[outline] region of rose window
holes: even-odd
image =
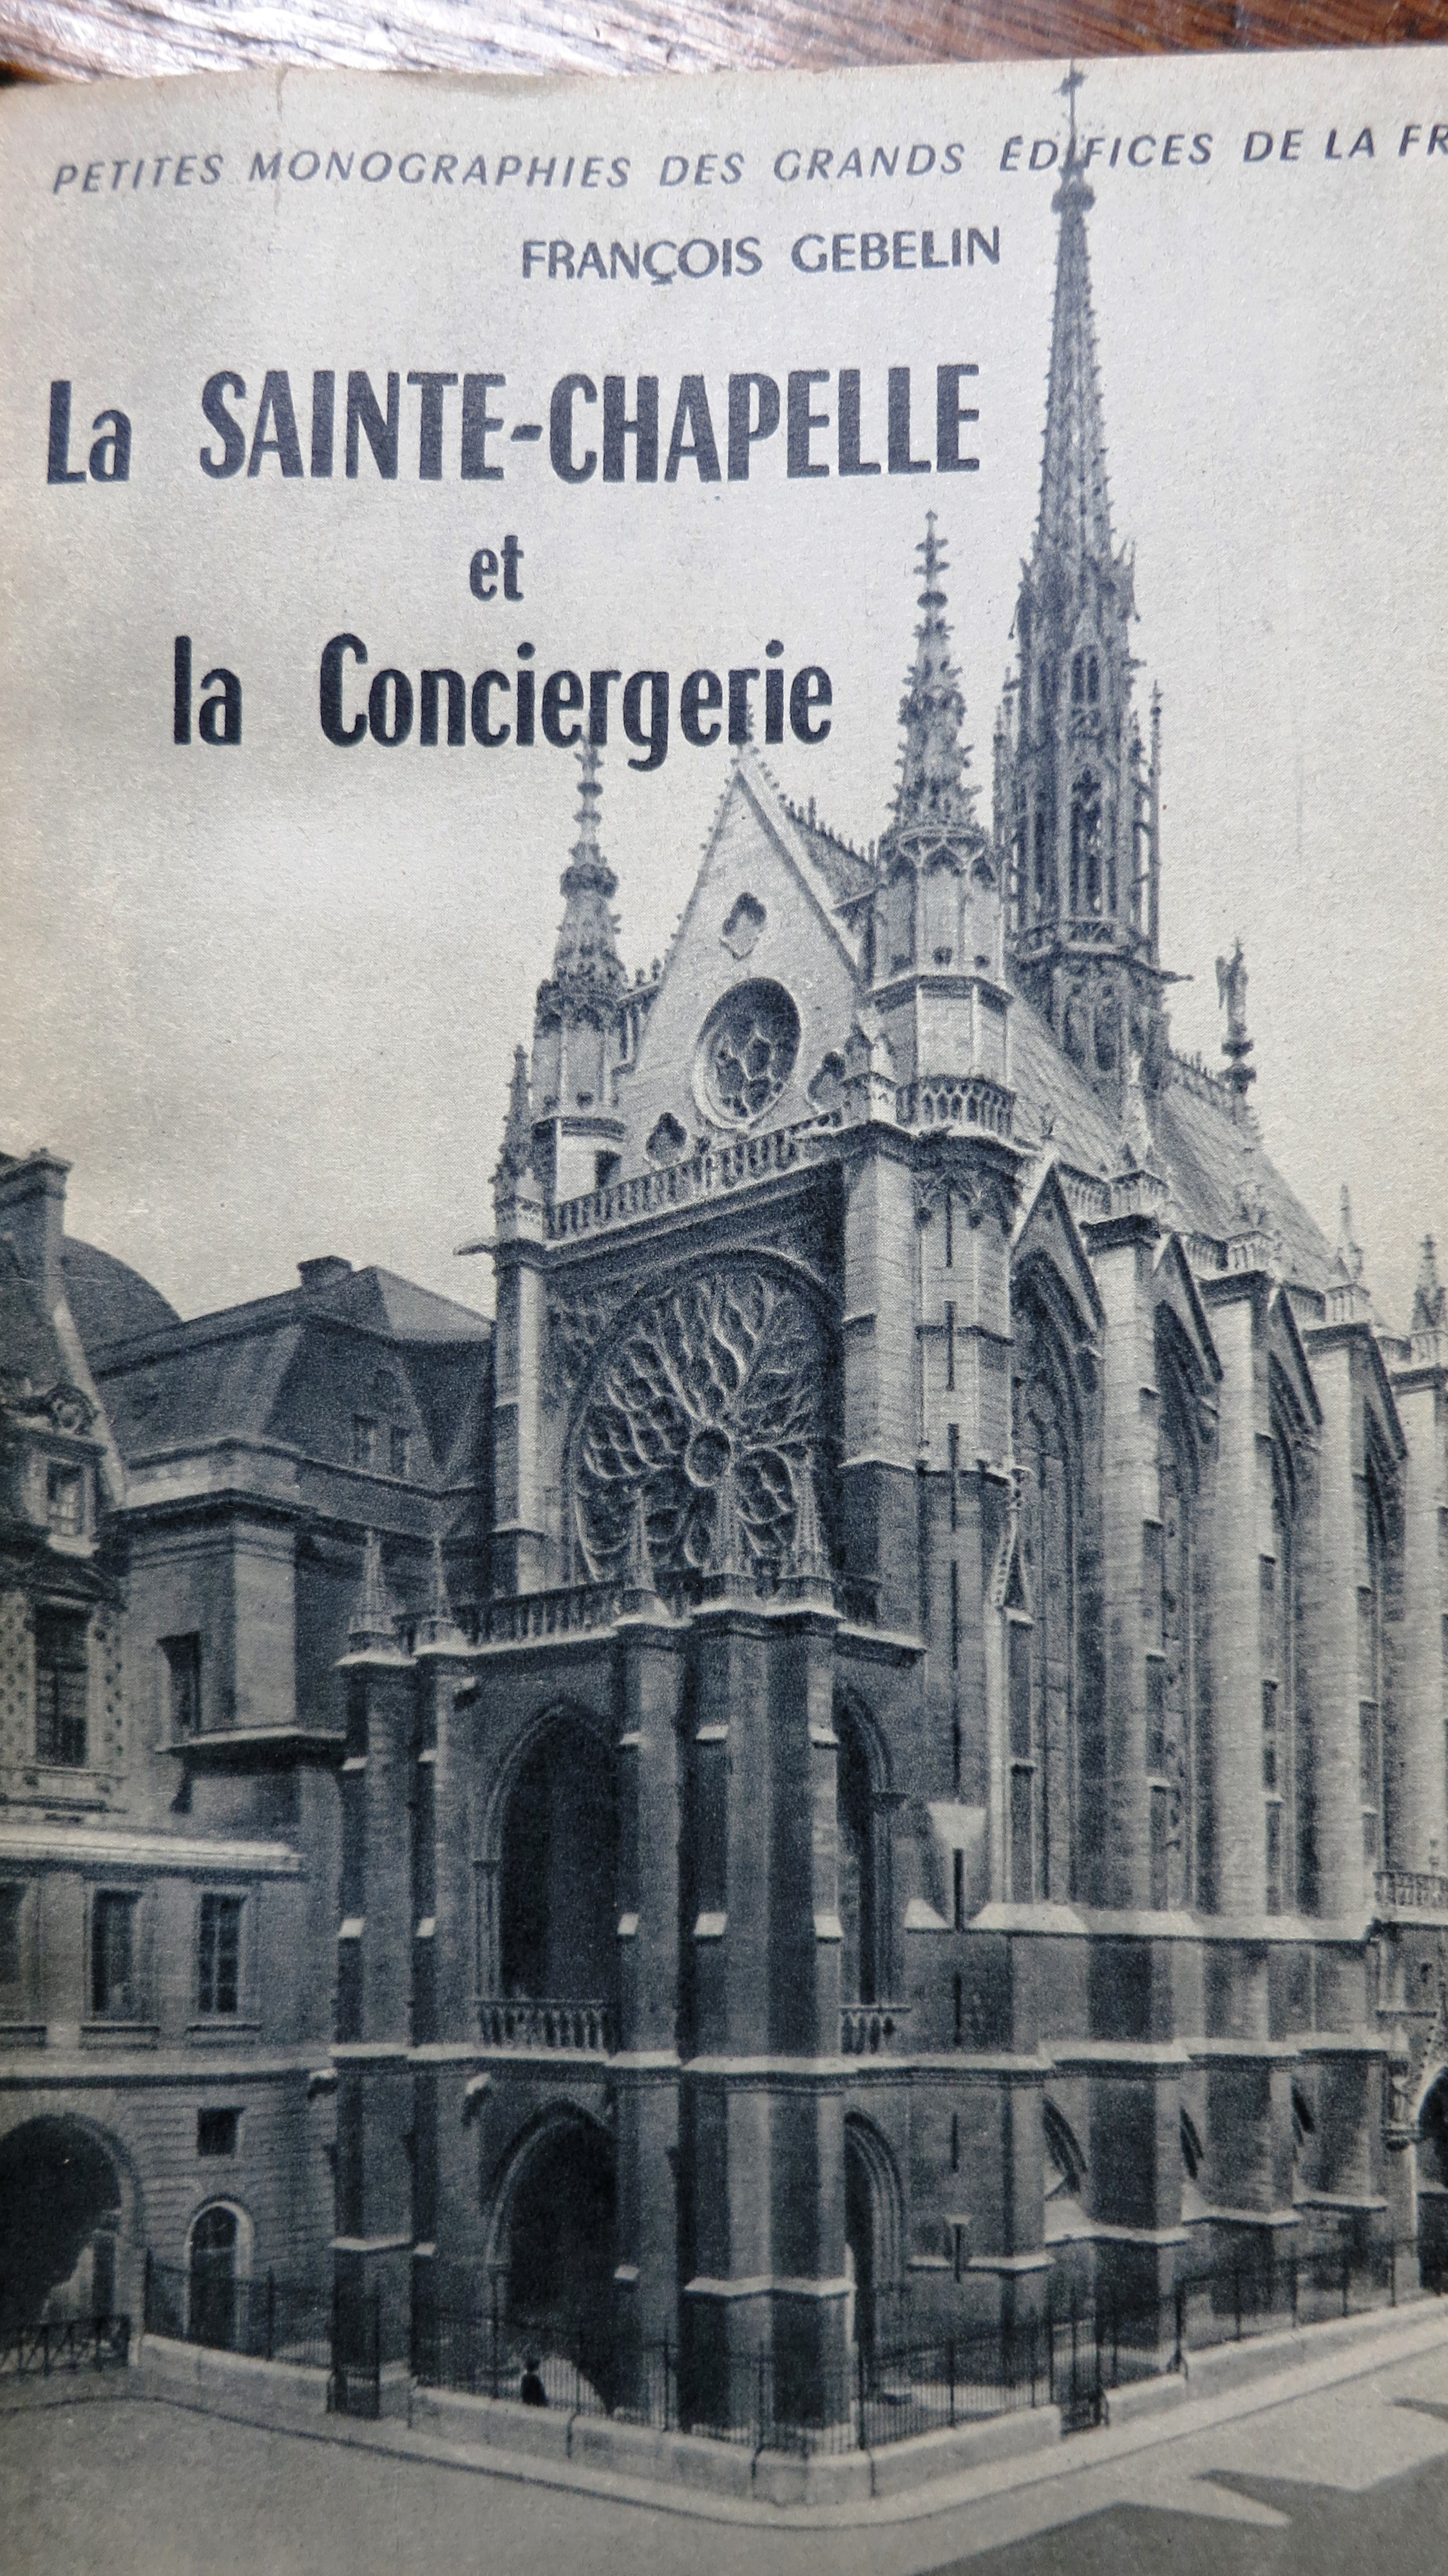
[[[638,1499],[642,1497],[651,1561],[658,1574],[707,1570],[713,1562],[717,1521],[725,1485],[731,1483],[744,1569],[783,1572],[789,1563],[802,1478],[824,1464],[830,1372],[826,1332],[812,1301],[792,1283],[763,1268],[740,1264],[693,1277],[637,1310],[598,1372],[579,1425],[574,1450],[576,1530],[593,1579],[617,1578],[625,1569]]]
[[[778,984],[759,980],[736,988],[718,1005],[704,1029],[700,1053],[700,1081],[706,1107],[714,1118],[725,1125],[742,1126],[755,1122],[780,1096],[795,1064],[800,1036],[798,1014],[788,993]]]

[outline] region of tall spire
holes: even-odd
[[[1069,106],[1069,135],[1053,209],[1059,221],[1039,514],[1016,608],[1017,673],[1007,692],[1001,727],[997,846],[1009,889],[1009,949],[1015,981],[1051,1024],[1058,1042],[1119,1118],[1124,1115],[1134,1056],[1148,1097],[1163,1077],[1167,1036],[1159,959],[1159,713],[1153,697],[1148,765],[1133,702],[1134,569],[1130,548],[1117,549],[1112,530],[1086,226],[1094,196],[1077,153],[1076,94],[1084,76],[1073,66],[1061,88]]]
[[[1040,508],[1035,552],[1054,554],[1062,571],[1078,572],[1085,562],[1111,559],[1112,537],[1085,218],[1095,196],[1076,162],[1075,93],[1084,77],[1073,67],[1062,87],[1070,102],[1070,131],[1062,180],[1052,203],[1060,221]]]
[[[616,945],[612,903],[617,891],[617,878],[604,857],[599,842],[600,756],[591,740],[580,750],[580,804],[576,816],[579,832],[559,884],[566,903],[555,948],[551,986],[565,1015],[574,1010],[588,1017],[601,1005],[612,1008],[627,984],[627,974]]]
[[[966,707],[951,653],[941,576],[948,568],[932,511],[927,513],[925,537],[917,544],[924,586],[918,598],[923,617],[916,630],[916,656],[900,711],[904,738],[895,808],[896,826],[949,829],[970,823],[976,790],[963,781],[970,757],[959,737]]]

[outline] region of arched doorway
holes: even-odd
[[[616,2371],[613,2279],[616,2261],[617,2163],[612,2140],[591,2119],[566,2111],[543,2121],[514,2157],[500,2199],[493,2265],[509,2340],[518,2352],[566,2352],[606,2398]]]
[[[867,2362],[901,2340],[905,2332],[901,2193],[893,2156],[881,2134],[867,2121],[853,2113],[846,2118],[844,2143],[845,2231],[848,2267],[853,2287],[853,2341]]]
[[[572,1715],[561,1714],[545,1730],[522,1761],[511,1784],[502,1819],[498,1938],[500,1993],[508,1999],[590,2001],[612,2008],[616,1980],[618,1823],[613,1756],[594,1729]]]
[[[1422,2103],[1418,2120],[1417,2183],[1420,2269],[1423,2286],[1438,2293],[1448,2290],[1448,2070],[1443,2070],[1433,2082]]]
[[[0,2321],[11,2324],[35,2322],[48,2312],[52,2316],[112,2313],[117,2301],[115,2246],[122,2227],[123,2195],[118,2169],[102,2142],[83,2124],[67,2117],[43,2117],[24,2123],[0,2141]]]
[[[189,2246],[187,2335],[190,2342],[221,2349],[231,2349],[236,2339],[238,2274],[242,2231],[237,2211],[225,2204],[214,2204],[200,2212],[192,2226]]]

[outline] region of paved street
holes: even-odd
[[[587,2576],[937,2576],[1163,2576],[1330,2576],[1379,2563],[1400,2576],[1439,2576],[1448,2532],[1448,2343],[1382,2369],[1264,2406],[1229,2421],[1202,2422],[1203,2408],[1134,2428],[1079,2437],[1048,2456],[1049,2475],[1024,2462],[977,2474],[974,2494],[906,2520],[873,2517],[811,2533],[728,2514],[706,2520],[392,2453],[380,2445],[268,2430],[136,2396],[125,2381],[6,2388],[0,2408],[0,2519],[6,2568],[40,2576],[103,2568],[108,2576],[456,2576],[587,2570]]]

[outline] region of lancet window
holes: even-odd
[[[1186,1375],[1159,1337],[1157,1367],[1160,1390],[1157,1449],[1158,1513],[1145,1532],[1145,1594],[1148,1614],[1146,1771],[1148,1779],[1150,1903],[1156,1909],[1183,1909],[1196,1901],[1197,1862],[1195,1703],[1197,1686],[1196,1533],[1199,1464]]]
[[[1290,1454],[1281,1442],[1274,1443],[1271,1518],[1271,1549],[1260,1560],[1262,1684],[1262,1784],[1264,1816],[1266,1912],[1273,1914],[1295,1911],[1298,1902],[1297,1835],[1299,1772],[1296,1719],[1296,1602],[1295,1495]]]
[[[1390,1822],[1386,1799],[1388,1714],[1384,1626],[1389,1550],[1389,1512],[1382,1482],[1371,1456],[1359,1488],[1357,1553],[1359,1742],[1360,1792],[1364,1862],[1372,1869],[1389,1865]]]
[[[1071,906],[1073,914],[1097,914],[1103,909],[1103,812],[1101,782],[1089,769],[1080,773],[1073,784],[1071,814]]]
[[[1028,1616],[1010,1625],[1008,1827],[1011,1895],[1018,1903],[1038,1895],[1065,1900],[1075,1893],[1078,1786],[1076,1732],[1077,1658],[1077,1551],[1080,1440],[1069,1356],[1044,1309],[1027,1297],[1019,1315],[1017,1348],[1025,1361],[1015,1385],[1015,1451],[1019,1474],[1020,1556]]]

